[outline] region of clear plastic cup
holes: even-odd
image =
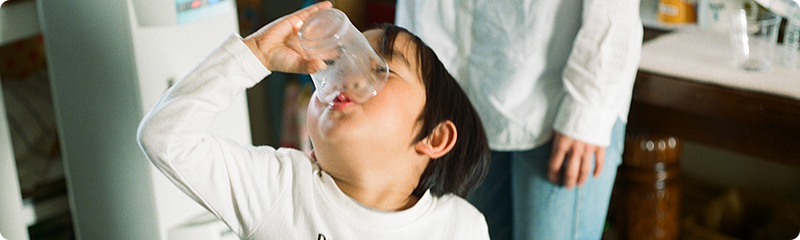
[[[353,25],[342,11],[333,8],[320,11],[308,17],[298,33],[301,45],[311,58],[322,59],[327,65],[326,69],[310,74],[316,88],[318,98],[322,101],[332,104],[337,97],[342,95],[354,102],[363,103],[378,93],[385,83],[388,77],[388,66],[386,62],[371,46],[366,38]]]
[[[731,22],[730,37],[734,50],[734,58],[739,68],[749,71],[759,71],[767,69],[770,65],[775,57],[777,50],[777,37],[781,18],[778,16],[769,12],[761,12],[748,16],[744,10],[741,10],[739,14],[736,14],[730,17]]]

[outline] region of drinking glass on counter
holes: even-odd
[[[770,65],[775,57],[777,49],[777,38],[780,25],[780,17],[770,12],[748,13],[744,10],[740,10],[738,14],[733,14],[730,18],[730,39],[732,44],[735,63],[739,68],[749,71],[759,71],[767,69]]]

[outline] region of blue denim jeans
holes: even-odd
[[[605,167],[597,178],[589,177],[585,184],[570,190],[552,183],[548,180],[547,169],[552,146],[551,142],[531,150],[511,152],[493,152],[489,172],[483,184],[467,199],[485,215],[489,228],[491,238],[498,240],[512,239],[519,240],[551,240],[585,239],[596,240],[601,239],[608,209],[609,202],[618,166],[621,162],[625,131],[625,124],[618,120],[614,126],[609,147],[606,148]]]

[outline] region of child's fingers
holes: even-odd
[[[331,8],[332,3],[325,1],[307,7],[285,16],[269,24],[261,29],[258,34],[254,34],[259,40],[262,52],[268,56],[265,66],[272,71],[276,71],[296,73],[306,73],[315,72],[325,67],[323,63],[316,63],[322,60],[312,60],[308,59],[303,49],[299,44],[296,33],[302,26],[305,19],[312,14],[324,9]]]
[[[307,73],[314,73],[325,69],[327,66],[324,62],[323,60],[317,59],[311,59],[307,61],[306,65],[307,69],[306,68]]]
[[[295,31],[299,30],[302,26],[305,19],[312,14],[324,9],[331,8],[332,6],[331,2],[327,1],[323,1],[297,11],[287,16],[286,20],[290,23]]]

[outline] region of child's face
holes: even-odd
[[[321,157],[324,151],[332,151],[330,156],[338,155],[337,151],[349,151],[344,154],[386,154],[395,157],[413,153],[413,142],[422,124],[418,120],[426,100],[425,87],[419,78],[416,57],[408,35],[402,33],[397,36],[394,47],[395,51],[390,61],[387,59],[390,73],[384,87],[374,97],[362,104],[358,104],[339,97],[344,100],[329,104],[320,101],[316,96],[312,96],[307,115],[307,121],[310,137],[314,145],[316,156]],[[380,47],[383,30],[370,30],[363,33],[375,49]]]

